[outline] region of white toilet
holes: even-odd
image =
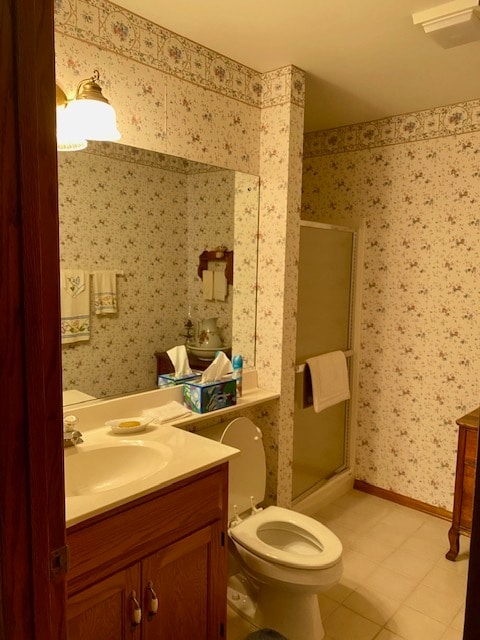
[[[247,418],[242,417],[201,431],[201,435],[217,440],[240,450],[240,454],[230,460],[229,483],[229,532],[231,552],[241,571],[229,577],[228,602],[241,615],[259,628],[272,628],[282,633],[290,640],[320,640],[325,637],[316,594],[337,584],[342,574],[342,544],[335,534],[316,520],[291,510],[275,506],[260,509],[256,506],[265,498],[266,464],[261,431]]]

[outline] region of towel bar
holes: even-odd
[[[123,270],[118,270],[117,272],[116,270],[116,275],[119,276],[124,276],[125,274]],[[91,277],[96,272],[92,271],[88,273]]]
[[[313,404],[313,394],[310,374],[295,378],[295,407],[298,409],[305,409],[311,407]],[[306,368],[305,363],[295,366],[295,374],[305,374],[305,370]],[[353,350],[348,350],[343,352],[346,358],[353,356],[354,352]]]
[[[305,363],[298,365],[295,366],[295,373],[300,373],[304,372],[305,368]],[[353,350],[348,350],[343,352],[346,358],[353,356]]]

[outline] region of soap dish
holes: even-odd
[[[110,427],[114,433],[123,434],[135,433],[144,431],[146,427],[153,419],[153,417],[147,417],[143,416],[141,417],[131,417],[106,421],[105,425]]]

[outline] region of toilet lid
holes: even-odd
[[[295,568],[318,569],[327,568],[337,563],[341,558],[343,549],[340,541],[335,534],[322,524],[310,517],[290,510],[275,506],[270,506],[245,520],[240,524],[230,528],[229,532],[234,541],[252,553],[274,563]]]
[[[233,515],[233,506],[237,507],[237,513],[242,514],[251,507],[251,495],[256,506],[264,499],[266,483],[266,462],[261,430],[249,419],[244,417],[240,417],[230,422],[225,428],[220,438],[222,443],[238,449],[240,454],[229,460],[229,521]]]

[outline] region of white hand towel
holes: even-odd
[[[202,274],[203,286],[203,298],[206,300],[213,300],[213,282],[214,282],[213,278],[214,272],[210,270],[203,270]]]
[[[118,309],[117,306],[117,272],[114,270],[105,270],[103,271],[93,271],[93,278],[94,310],[96,315],[103,315],[116,314]]]
[[[162,406],[143,410],[141,415],[153,417],[155,422],[160,424],[185,417],[193,413],[183,405],[176,401],[172,401]]]
[[[90,337],[90,298],[89,273],[82,270],[61,270],[61,284],[60,288],[61,308],[61,340],[62,344],[69,344],[84,341],[88,341]]]
[[[306,359],[306,365],[310,370],[312,386],[314,411],[318,413],[331,406],[350,398],[348,372],[345,355],[342,351],[337,351]]]
[[[224,271],[213,271],[213,299],[221,301],[225,301],[227,293],[227,282]]]

